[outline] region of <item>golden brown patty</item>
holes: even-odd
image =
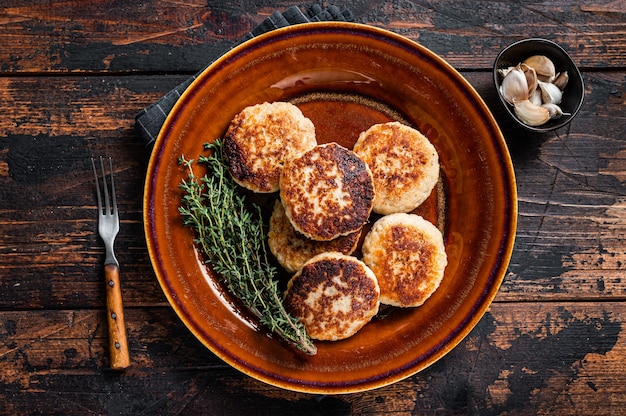
[[[397,122],[392,122],[373,126],[361,134],[353,149],[368,165],[372,172],[376,194],[372,211],[383,214],[388,214],[400,212],[410,212],[427,199],[438,180],[439,174],[439,164],[436,150],[429,140],[417,130]]]
[[[353,152],[335,143],[319,145],[289,162],[281,172],[280,183],[280,195],[286,214],[296,231],[314,240],[326,241],[358,231],[366,223],[371,212],[374,195],[374,189],[371,172],[365,163]]]
[[[379,312],[379,288],[376,277],[364,263],[354,257],[344,255],[340,253],[322,253],[309,260],[295,276],[289,281],[285,297],[285,308],[301,321],[310,337],[319,340],[338,340],[350,337],[365,325]]]
[[[284,102],[273,102],[260,104],[248,107],[241,111],[231,122],[224,139],[225,152],[227,157],[231,174],[237,183],[253,191],[263,193],[276,192],[279,188],[279,178],[280,172],[286,162],[312,148],[317,144],[315,134],[314,124],[294,105]]]
[[[447,257],[441,232],[432,224],[421,217],[413,214],[398,213],[385,216],[378,220],[366,236],[362,247],[363,261],[371,268],[378,279],[381,291],[380,303],[396,306],[405,307],[418,306],[424,303],[440,285],[447,262]]]
[[[268,241],[269,248],[282,266],[291,273],[293,273],[300,269],[305,262],[316,255],[325,252],[339,252],[343,254],[350,255],[355,251],[361,234],[361,229],[346,236],[342,236],[330,241],[318,241],[312,240],[296,232],[291,223],[285,214],[284,207],[279,199],[275,203],[269,226]]]

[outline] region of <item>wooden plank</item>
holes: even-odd
[[[122,278],[125,300],[129,305],[161,304],[165,301],[151,268],[143,235],[141,194],[149,152],[140,141],[132,127],[134,114],[185,78],[165,76],[130,76],[121,78],[103,77],[0,78],[0,112],[10,115],[0,119],[0,308],[100,307],[103,295],[101,262],[104,250],[95,232],[95,201],[90,156],[114,155],[117,165],[125,168],[116,170],[122,225],[116,245],[122,266]],[[624,72],[586,74],[587,98],[582,111],[569,128],[545,135],[530,134],[509,123],[493,89],[490,74],[469,72],[466,76],[484,98],[500,123],[510,148],[518,182],[520,216],[516,246],[507,277],[498,296],[499,301],[538,299],[625,299],[626,295],[624,239],[626,234],[626,156],[624,103],[620,96],[624,90]],[[597,114],[607,114],[599,121]]]
[[[32,312],[0,312],[0,399],[3,404],[0,414],[112,414],[206,414],[207,409],[218,409],[224,416],[245,414],[292,415],[303,411],[342,415],[385,414],[470,414],[495,415],[507,411],[519,414],[587,414],[610,415],[626,407],[626,337],[625,333],[626,305],[622,303],[501,303],[495,304],[465,340],[444,358],[419,374],[387,387],[365,393],[339,396],[315,396],[284,391],[254,380],[227,366],[201,345],[183,326],[170,308],[128,308],[126,312],[132,365],[126,372],[116,373],[107,369],[105,310],[49,310]]]
[[[58,0],[39,3],[12,0],[4,3],[0,10],[0,71],[8,73],[87,71],[110,72],[181,71],[194,72],[205,66],[208,57],[227,49],[272,12],[302,3],[293,1],[276,2],[272,5],[248,0],[235,3],[211,2],[163,2],[148,0],[141,5],[105,0],[78,3]],[[527,4],[503,2],[461,0],[441,2],[424,1],[402,2],[383,1],[354,3],[346,0],[332,2],[341,9],[350,8],[358,22],[387,28],[419,42],[442,56],[459,69],[490,68],[498,52],[507,45],[531,34],[556,41],[572,54],[575,61],[584,68],[625,68],[626,35],[622,29],[625,18],[623,3],[619,1],[590,3],[579,1]]]
[[[0,305],[20,308],[58,307],[58,305],[99,306],[104,297],[102,268],[103,246],[96,234],[94,182],[90,161],[91,156],[114,156],[121,223],[121,231],[116,241],[117,255],[122,264],[122,283],[126,303],[164,303],[165,299],[152,272],[143,235],[142,214],[142,190],[149,152],[136,134],[132,126],[135,114],[187,77],[167,77],[115,78],[34,78],[0,79],[3,111],[9,115],[0,121],[0,284]]]
[[[626,270],[626,253],[623,242],[626,238],[626,143],[621,132],[626,130],[623,117],[613,111],[625,113],[626,107],[622,97],[626,84],[623,72],[585,74],[586,96],[582,109],[570,126],[548,134],[534,134],[521,130],[510,122],[497,100],[496,93],[488,81],[478,74],[465,74],[492,110],[502,129],[512,157],[518,188],[519,213],[516,245],[506,280],[498,296],[498,300],[600,298],[607,296],[622,300],[626,298],[626,288],[623,277]]]

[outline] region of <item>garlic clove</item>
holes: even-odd
[[[521,121],[530,126],[539,126],[546,123],[550,118],[550,114],[548,109],[540,106],[535,105],[528,100],[522,100],[514,103],[514,111],[517,116]]]
[[[526,59],[523,63],[531,67],[536,71],[538,79],[545,82],[551,82],[554,80],[556,71],[554,63],[550,59],[543,55],[535,55]]]
[[[561,102],[563,93],[560,88],[556,85],[552,83],[545,82],[539,81],[538,84],[541,91],[542,96],[542,100],[544,104],[558,104]]]
[[[514,104],[516,101],[527,100],[529,92],[526,77],[523,71],[517,67],[515,67],[509,71],[502,81],[502,82],[499,88],[499,92],[504,99],[511,104]]]
[[[551,119],[555,119],[560,117],[564,114],[562,110],[558,105],[550,103],[546,103],[546,104],[541,105],[541,107],[548,109],[549,114]]]
[[[541,90],[537,88],[537,89],[530,93],[529,97],[529,101],[534,104],[540,106],[543,104]]]
[[[554,85],[556,85],[562,91],[564,90],[569,80],[569,75],[567,71],[563,71],[556,75],[554,82],[553,80]]]

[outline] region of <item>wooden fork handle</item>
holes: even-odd
[[[107,316],[109,335],[110,365],[114,369],[123,369],[130,366],[130,361],[122,300],[121,288],[119,272],[119,268],[114,264],[108,264],[104,266],[105,271],[107,302]]]

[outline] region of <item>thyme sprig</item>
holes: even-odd
[[[238,186],[229,174],[223,151],[223,141],[217,140],[212,143],[205,144],[204,148],[209,151],[209,155],[200,155],[197,162],[206,166],[208,170],[204,176],[198,178],[193,171],[194,161],[181,157],[179,162],[189,170],[188,178],[180,183],[180,187],[184,192],[179,210],[183,217],[183,223],[195,230],[196,236],[195,242],[207,257],[207,262],[220,277],[229,292],[240,300],[242,304],[270,330],[305,353],[312,355],[316,353],[316,348],[306,333],[304,326],[285,310],[279,290],[276,268],[269,263],[265,241],[265,236],[260,206],[247,203],[245,197],[237,191]]]

